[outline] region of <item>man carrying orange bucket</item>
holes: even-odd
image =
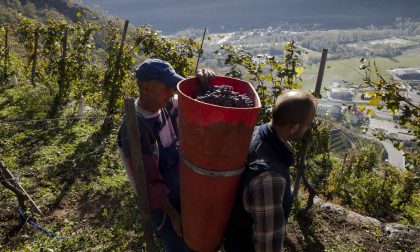
[[[178,138],[178,127],[177,123],[178,111],[178,102],[174,92],[178,82],[184,79],[176,73],[168,62],[157,59],[150,59],[143,62],[135,72],[138,83],[139,96],[135,104],[141,140],[143,161],[146,175],[149,202],[151,209],[152,223],[155,234],[162,242],[166,251],[181,252],[190,250],[182,238],[182,228],[180,216],[179,167]],[[133,167],[127,134],[127,122],[124,117],[118,136],[118,144],[121,156],[131,184],[135,188],[132,169]],[[213,78],[214,74],[210,69],[200,69],[197,73],[197,77],[204,83],[208,83]]]

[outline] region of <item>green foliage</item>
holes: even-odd
[[[373,217],[387,218],[393,220],[409,215],[406,210],[406,206],[412,206],[414,197],[418,197],[419,184],[417,178],[409,171],[401,171],[387,163],[380,163],[373,146],[366,146],[359,150],[352,150],[342,164],[334,167],[328,180],[328,186],[327,193],[333,197],[339,197],[343,203],[361,211]],[[418,216],[411,216],[408,218],[413,225],[418,222]]]
[[[307,161],[307,169],[305,170],[305,174],[308,179],[310,183],[318,193],[322,194],[326,194],[327,185],[327,181],[332,169],[334,165],[334,160],[331,156],[331,140],[330,133],[331,127],[327,122],[320,121],[315,128],[312,129],[311,140],[312,143],[308,152]]]
[[[177,40],[170,40],[160,35],[158,31],[154,30],[148,26],[143,26],[137,29],[136,34],[133,40],[134,44],[134,48],[146,56],[152,58],[159,58],[168,61],[174,68],[176,72],[183,76],[190,76],[194,75],[194,57],[198,54],[199,48],[198,42],[189,38],[181,38]]]
[[[6,24],[6,25],[0,27],[0,87],[2,87],[8,84],[9,77],[13,74],[13,71],[12,62],[10,58],[9,38],[10,34],[9,29],[10,31],[10,26]]]
[[[216,55],[224,55],[225,59],[224,64],[230,67],[230,71],[225,75],[236,78],[246,78],[253,82],[261,101],[261,108],[258,122],[259,124],[267,122],[271,119],[271,108],[274,103],[276,98],[283,90],[297,88],[301,86],[295,82],[299,80],[299,75],[302,73],[300,56],[302,51],[297,48],[293,40],[285,45],[285,53],[282,59],[276,59],[276,57],[271,55],[265,55],[262,62],[257,60],[251,53],[245,51],[226,44],[221,45],[219,50],[212,52]],[[246,75],[242,72],[245,71]]]
[[[93,40],[95,33],[99,31],[99,27],[91,22],[86,20],[81,21],[74,23],[70,28],[71,35],[69,43],[71,45],[66,63],[67,81],[70,82],[71,88],[73,95],[68,98],[79,97],[95,91],[95,87],[99,86],[98,83],[100,73],[96,64],[92,64],[93,54],[95,47]]]
[[[93,54],[96,47],[94,43],[94,37],[100,27],[85,19],[80,19],[71,25],[63,20],[50,19],[44,24],[38,24],[27,18],[21,17],[20,21],[15,31],[19,43],[24,46],[25,52],[20,54],[26,55],[27,61],[24,70],[17,73],[27,80],[31,72],[30,69],[33,63],[34,43],[34,33],[37,28],[39,31],[39,41],[38,58],[36,70],[36,76],[37,83],[45,85],[49,90],[49,96],[54,97],[49,115],[49,117],[55,117],[60,111],[62,107],[74,99],[85,96],[87,101],[98,106],[103,106],[101,86],[100,84],[104,74],[99,62],[94,62]],[[66,56],[63,58],[64,34],[67,30],[66,52]]]
[[[59,65],[61,58],[62,54],[62,50],[64,31],[67,27],[68,23],[63,20],[49,19],[45,26],[40,26],[40,33],[43,35],[41,41],[43,45],[41,52],[44,58],[45,56],[45,68],[46,74],[54,76],[59,76]]]
[[[14,54],[4,50],[4,42],[0,46],[0,55],[2,59],[0,69],[3,82],[9,81],[10,77],[15,74],[25,81],[29,79],[33,62],[34,48],[34,36],[35,30],[39,30],[39,44],[35,79],[38,84],[43,85],[49,89],[48,96],[53,98],[50,111],[46,117],[55,117],[60,114],[63,107],[75,99],[84,96],[87,102],[102,110],[106,110],[108,115],[114,114],[122,105],[122,95],[136,95],[137,89],[132,73],[135,57],[138,58],[138,52],[147,57],[157,57],[169,61],[180,75],[188,76],[194,74],[194,56],[198,51],[198,43],[192,39],[183,38],[176,40],[171,40],[162,36],[156,31],[147,26],[137,29],[132,39],[127,33],[127,39],[121,47],[122,35],[116,20],[101,28],[90,21],[88,21],[79,13],[77,22],[71,24],[61,19],[50,19],[44,24],[39,24],[31,19],[20,16],[19,22],[15,30],[13,31],[19,45],[14,47],[19,49],[19,54],[26,56],[21,58],[14,58]],[[94,41],[95,36],[101,32],[106,44],[104,62],[94,55],[96,48]],[[0,35],[5,34],[3,26]],[[5,36],[0,36],[1,43]],[[67,37],[65,42],[65,32]],[[26,59],[25,64],[22,59]]]
[[[364,70],[364,75],[362,87],[370,89],[369,94],[373,97],[369,100],[369,104],[375,106],[380,110],[384,107],[394,115],[399,115],[398,124],[402,126],[407,126],[409,129],[409,134],[413,134],[416,146],[405,150],[406,154],[405,156],[407,160],[407,168],[413,170],[418,177],[420,174],[420,155],[418,149],[420,146],[420,107],[403,94],[400,90],[402,83],[395,81],[387,81],[377,67],[375,62],[372,63],[368,60],[362,57],[361,62],[360,69]],[[395,147],[399,149],[403,149],[403,142],[396,139],[391,139],[393,142]]]
[[[17,40],[20,44],[24,46],[25,52],[21,54],[25,55],[27,59],[25,73],[25,78],[29,78],[29,75],[31,72],[29,67],[32,65],[32,62],[34,50],[34,37],[35,31],[37,28],[37,24],[31,19],[20,16],[20,19],[18,24],[15,29]]]
[[[355,186],[361,187],[360,191],[356,189],[352,195],[352,203],[358,208],[360,208],[370,215],[376,217],[385,217],[392,218],[393,213],[397,211],[392,202],[396,199],[397,185],[402,184],[397,173],[398,172],[397,168],[388,165],[382,168],[383,170],[382,178],[371,172],[367,172],[363,171],[355,177],[351,182]]]
[[[329,190],[331,193],[338,194],[343,201],[348,204],[352,204],[352,196],[355,184],[352,182],[363,174],[365,173],[370,174],[378,163],[378,159],[372,147],[373,146],[366,146],[359,151],[353,149],[344,160],[342,165],[333,170],[331,175],[329,179],[330,188]]]
[[[33,87],[29,85],[25,85],[12,89],[14,90],[7,90],[2,94],[6,102],[7,100],[7,107],[0,111],[0,118],[7,118],[10,120],[33,119],[42,119],[46,117],[46,112],[49,108],[52,101],[51,96],[49,96],[49,91],[46,87],[42,85],[38,85],[37,87]],[[39,97],[43,97],[43,99],[39,99]]]

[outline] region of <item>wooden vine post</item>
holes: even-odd
[[[68,28],[67,26],[64,30],[64,32],[62,40],[62,55],[59,64],[58,68],[59,73],[58,80],[58,93],[55,97],[54,99],[54,103],[51,111],[49,115],[50,118],[55,118],[59,112],[61,108],[65,94],[67,90],[68,82],[67,84],[66,71],[67,46]]]
[[[4,69],[3,78],[4,84],[7,84],[8,74],[8,66],[9,52],[8,37],[9,27],[7,24],[3,27],[5,27],[5,31],[4,46],[5,50],[4,59]]]
[[[111,85],[111,90],[109,104],[108,111],[108,115],[112,115],[114,112],[115,106],[115,102],[117,98],[117,93],[118,87],[117,89],[116,84],[120,76],[120,70],[121,72],[120,66],[123,55],[124,45],[129,22],[130,21],[126,20],[124,26],[124,28],[120,45],[116,60],[115,62],[114,69],[113,79]]]
[[[41,215],[43,214],[39,207],[35,203],[30,196],[22,186],[15,180],[13,175],[4,164],[3,162],[0,162],[0,180],[2,185],[14,193],[18,199],[19,205],[23,212],[24,210],[25,212],[25,203],[24,205],[25,200],[29,200],[30,206],[31,204],[32,209],[39,213]]]
[[[208,28],[205,28],[202,39],[198,55],[197,60],[196,66],[195,68],[195,72],[197,71],[199,62],[201,57],[203,53],[202,49],[203,47],[205,37],[206,33],[206,29]]]
[[[294,183],[294,187],[293,194],[295,202],[297,202],[297,196],[299,191],[300,183],[303,177],[305,184],[308,184],[304,173],[307,164],[305,164],[310,145],[311,144],[312,130],[308,130],[305,134],[303,138],[300,146],[299,153],[297,168],[297,175]],[[322,84],[323,77],[326,63],[328,51],[327,49],[323,49],[322,54],[316,85],[314,94],[316,97],[320,97],[320,92]]]
[[[39,35],[39,31],[40,30],[36,29],[34,35],[34,49],[32,62],[32,66],[31,83],[34,87],[35,85],[35,79],[36,71],[37,55],[38,45]]]
[[[64,31],[64,34],[62,42],[62,56],[59,67],[59,95],[58,93],[59,101],[59,106],[61,106],[62,100],[64,96],[67,83],[66,72],[66,65],[68,38],[67,40],[68,34],[68,28],[66,27]]]
[[[323,49],[321,59],[319,70],[318,74],[317,79],[315,90],[315,95],[319,97],[320,97],[320,92],[322,84],[326,62],[327,59],[328,49]]]
[[[147,252],[152,252],[156,251],[153,234],[151,219],[150,209],[146,184],[145,172],[143,162],[142,155],[142,151],[140,139],[140,134],[138,126],[138,122],[135,110],[134,99],[130,98],[126,98],[124,103],[124,107],[125,113],[127,119],[128,131],[128,136],[131,156],[133,163],[133,175],[137,197],[137,203],[139,208],[144,231],[144,233],[146,244]]]
[[[126,37],[129,22],[130,21],[126,20],[124,26],[124,28],[120,45],[116,60],[114,66],[114,70],[112,82],[110,84],[110,91],[108,100],[107,113],[107,117],[106,117],[102,126],[102,130],[103,132],[107,132],[112,128],[112,124],[113,122],[111,116],[114,114],[115,106],[116,101],[119,95],[118,92],[119,87],[115,86],[120,76],[120,70],[121,72],[120,66],[124,51],[124,45]],[[105,85],[109,85],[109,80],[106,76],[105,79]]]

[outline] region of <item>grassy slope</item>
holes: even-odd
[[[20,182],[41,208],[45,215],[35,217],[38,223],[62,238],[56,239],[47,236],[28,224],[17,230],[19,221],[15,196],[0,185],[0,200],[1,204],[0,217],[0,251],[37,251],[48,248],[52,251],[139,251],[145,248],[143,234],[135,199],[118,155],[115,141],[116,137],[117,124],[111,132],[100,132],[101,119],[92,120],[48,122],[25,122],[7,125],[0,125],[0,157],[15,175],[20,178]],[[383,248],[395,250],[397,245],[388,241],[384,242],[385,236],[381,231],[368,227],[349,225],[343,231],[341,217],[326,213],[315,207],[311,213],[311,218],[291,218],[291,223],[288,227],[289,232],[287,244],[289,251],[352,251],[367,248],[374,251]],[[15,105],[21,98],[8,95],[14,99],[1,99],[0,112],[3,122],[7,120],[7,108]],[[14,93],[15,89],[7,92]],[[96,112],[90,115],[95,116]]]
[[[345,80],[357,84],[362,82],[362,77],[363,71],[359,70],[360,58],[349,58],[351,59],[339,60],[328,60],[324,74],[323,83],[323,87],[328,87],[329,82],[336,80]],[[420,47],[417,48],[410,49],[403,52],[403,54],[392,59],[384,58],[373,58],[381,70],[387,70],[393,68],[420,67]],[[302,78],[303,79],[302,84],[304,89],[314,89],[320,64],[314,64],[305,68]]]
[[[59,250],[80,251],[85,251],[93,249],[99,251],[119,249],[123,250],[138,249],[142,246],[142,229],[139,223],[135,208],[135,200],[123,169],[118,157],[115,141],[115,131],[105,135],[100,134],[100,120],[90,121],[83,120],[78,122],[40,123],[25,123],[1,128],[2,142],[2,159],[9,168],[15,175],[20,177],[20,182],[44,212],[44,216],[35,216],[38,223],[64,239],[51,239],[31,226],[26,224],[17,234],[13,234],[13,228],[17,226],[19,219],[17,213],[16,200],[10,192],[0,186],[0,198],[2,203],[0,237],[2,241],[1,250],[9,249],[16,250],[27,249],[36,251],[42,248],[55,248]],[[10,134],[8,138],[3,138],[6,134]]]
[[[25,85],[16,88],[0,91],[0,159],[19,180],[22,185],[33,198],[44,213],[44,216],[35,215],[36,222],[57,234],[62,240],[51,238],[26,223],[20,230],[16,199],[11,192],[0,184],[0,251],[20,251],[26,249],[30,251],[38,251],[42,248],[49,248],[61,251],[82,251],[139,250],[142,246],[142,228],[139,223],[135,199],[119,158],[115,140],[118,122],[110,132],[101,131],[102,120],[96,110],[89,115],[98,119],[74,121],[28,121],[4,124],[4,122],[27,118],[28,117],[16,118],[16,115],[24,116],[33,108],[46,109],[41,106],[40,92],[25,92]],[[69,117],[74,109],[72,105],[66,112]],[[35,117],[43,117],[35,113]]]
[[[42,248],[60,251],[138,251],[144,248],[142,228],[140,224],[134,196],[118,156],[115,140],[117,127],[105,135],[100,134],[101,120],[85,121],[87,120],[65,122],[23,123],[8,125],[0,124],[0,158],[20,180],[23,186],[34,199],[45,214],[41,216],[35,216],[38,223],[63,238],[60,240],[51,238],[27,224],[14,233],[19,222],[15,196],[0,185],[0,251],[38,251]],[[308,229],[308,223],[298,223],[293,221],[291,226],[295,234],[293,243],[296,250],[309,249],[314,242],[329,251],[341,251],[345,247],[358,248],[364,244],[363,235],[369,236],[364,240],[374,239],[373,235],[360,234],[356,240],[341,240],[336,238],[335,233],[327,230],[340,230],[335,222],[324,222],[315,211],[315,229]],[[7,97],[0,92],[0,118],[4,121],[25,118],[34,112],[40,113],[39,109],[25,113],[22,109],[38,106],[44,108],[49,104],[40,104],[42,100],[36,92],[32,92],[33,99],[27,99],[27,93],[15,93],[12,89]],[[327,65],[332,67],[325,70],[324,83],[336,79],[345,79],[351,81],[357,71],[359,59],[329,61]],[[390,65],[399,63],[414,66],[420,65],[420,49],[396,58],[396,62],[380,59]],[[313,66],[306,69],[306,73],[312,74],[304,81],[304,85],[314,87],[318,66]],[[360,228],[348,233],[349,236],[359,234]],[[37,116],[42,118],[42,114]]]

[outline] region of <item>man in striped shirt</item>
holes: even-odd
[[[177,125],[178,107],[177,96],[173,94],[178,82],[185,79],[176,73],[172,66],[168,62],[158,59],[147,59],[136,69],[135,74],[138,84],[139,96],[135,104],[136,112],[140,134],[140,139],[148,193],[148,198],[151,211],[152,225],[157,238],[162,241],[165,251],[170,252],[186,252],[191,251],[182,238],[182,228],[180,216],[179,167],[179,155],[177,146],[178,140],[178,129]],[[124,117],[118,134],[118,146],[122,160],[132,187],[136,187],[134,177],[132,155],[139,155],[130,152],[126,117]],[[214,76],[214,72],[208,69],[199,69],[196,74],[202,86],[209,83]]]
[[[311,126],[315,116],[316,104],[315,98],[308,93],[298,90],[291,90],[283,93],[278,97],[273,107],[272,118],[271,122],[255,128],[251,142],[246,168],[242,176],[240,185],[225,236],[224,248],[226,252],[266,251],[282,251],[286,224],[292,205],[293,198],[290,186],[290,174],[289,167],[295,162],[295,156],[288,141],[300,140]]]

